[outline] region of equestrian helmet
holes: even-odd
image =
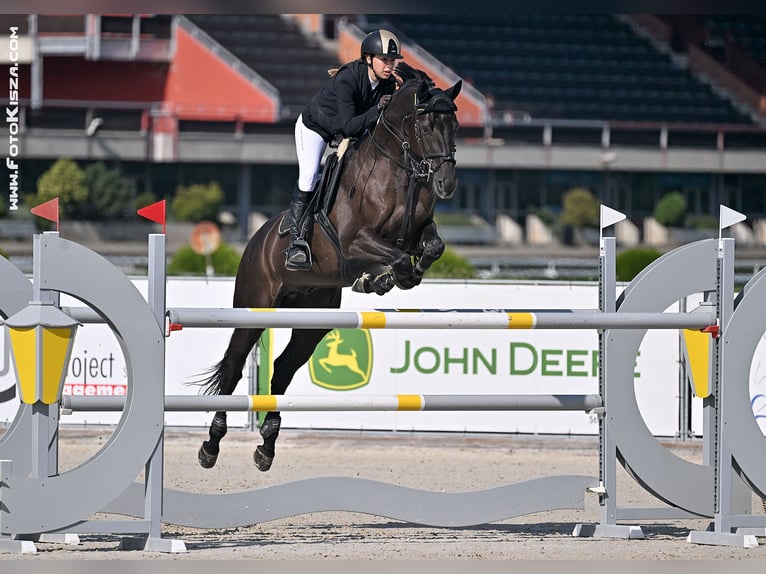
[[[380,29],[367,34],[361,45],[361,56],[363,60],[366,53],[375,56],[382,56],[395,59],[399,59],[403,58],[400,52],[400,43],[396,35],[388,30]]]

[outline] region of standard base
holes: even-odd
[[[624,539],[644,539],[644,534],[640,526],[628,525],[612,525],[590,524],[577,524],[573,531],[572,536],[577,537],[607,538]]]
[[[120,550],[137,550],[151,552],[178,553],[185,553],[187,550],[184,542],[180,540],[167,539],[163,538],[154,538],[146,536],[140,537],[125,537],[121,539],[120,546]]]
[[[0,540],[0,552],[22,554],[29,554],[38,552],[34,543],[34,542],[26,540],[18,540],[2,537]]]
[[[14,537],[18,540],[26,540],[44,543],[51,543],[71,545],[79,545],[80,541],[79,535],[74,533],[42,533],[40,534],[25,535],[21,534]]]
[[[691,531],[686,540],[691,543],[698,544],[747,548],[757,547],[759,544],[755,535],[738,533],[729,533],[710,531]]]

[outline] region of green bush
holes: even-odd
[[[26,195],[24,204],[29,208],[36,206],[57,197],[59,201],[59,209],[62,217],[78,220],[100,220],[111,221],[131,218],[134,213],[135,197],[135,184],[132,179],[123,175],[119,168],[110,168],[103,162],[97,162],[89,165],[83,170],[73,159],[61,158],[37,179],[37,194]],[[44,228],[46,224],[38,221],[38,227]]]
[[[719,222],[717,217],[710,215],[705,214],[701,215],[697,215],[688,217],[687,225],[696,230],[717,230],[719,226]]]
[[[206,273],[206,264],[205,257],[194,252],[191,247],[187,245],[178,250],[168,265],[167,271],[168,275],[183,275],[204,276]],[[241,254],[229,245],[222,243],[215,252],[211,253],[211,261],[214,271],[217,276],[235,276],[241,259]]]
[[[648,265],[656,259],[660,257],[661,253],[657,250],[653,248],[645,248],[634,248],[623,251],[616,256],[616,278],[620,281],[630,281],[644,269]]]
[[[463,278],[469,279],[475,277],[475,268],[466,259],[455,252],[452,248],[447,247],[441,257],[435,261],[433,265],[426,271],[424,277],[429,278],[454,278],[458,279]]]
[[[31,205],[36,206],[57,197],[59,201],[59,209],[62,216],[71,216],[77,213],[78,209],[88,201],[88,188],[85,173],[74,160],[67,158],[60,158],[49,169],[40,176],[37,182],[37,195],[30,198]]]
[[[654,219],[659,223],[666,226],[673,226],[677,227],[683,225],[687,206],[685,197],[678,191],[665,194],[659,201],[656,206],[653,215]]]
[[[180,186],[172,200],[170,208],[173,216],[176,220],[197,222],[204,220],[216,221],[224,195],[220,186],[216,181],[208,184],[196,184],[186,187]]]
[[[1,247],[0,248],[0,257],[3,257],[7,259],[9,258],[9,254]]]
[[[87,166],[84,171],[86,183],[88,188],[88,201],[77,210],[77,214],[84,219],[97,220],[113,220],[122,219],[132,216],[136,190],[134,182],[123,175],[119,169],[107,167],[102,161]]]
[[[576,227],[597,227],[599,222],[599,211],[600,203],[593,193],[587,189],[579,187],[575,187],[564,194],[562,198],[562,207],[563,209],[560,220],[563,225],[572,225]]]

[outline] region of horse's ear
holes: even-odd
[[[462,87],[462,79],[460,79],[451,87],[446,90],[445,89],[445,93],[454,101],[460,92]]]

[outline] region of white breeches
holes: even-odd
[[[296,150],[299,168],[298,185],[299,189],[304,192],[313,191],[318,178],[319,169],[323,155],[326,149],[327,144],[320,135],[306,127],[302,120],[302,115],[299,115],[295,125],[295,134]]]

